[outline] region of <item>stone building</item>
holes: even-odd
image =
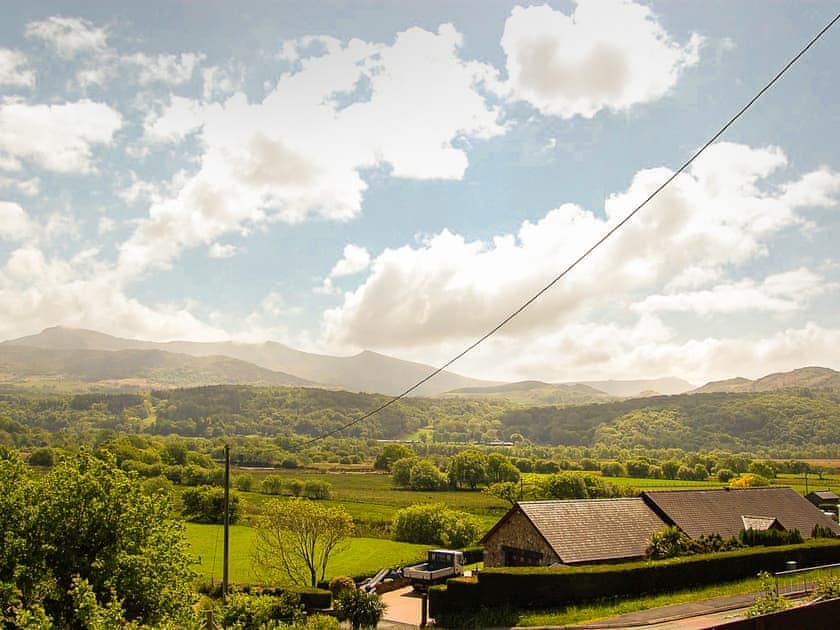
[[[840,527],[791,487],[766,487],[745,489],[715,489],[645,492],[639,497],[615,499],[533,501],[518,502],[482,539],[485,566],[546,566],[629,561],[643,558],[652,534],[667,526],[675,526],[691,538],[716,533],[726,538],[737,536],[746,529],[797,529],[807,539],[816,524],[840,534]]]

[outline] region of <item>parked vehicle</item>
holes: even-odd
[[[415,590],[426,590],[430,585],[443,582],[449,578],[464,575],[464,554],[459,551],[439,549],[429,551],[427,561],[421,564],[404,568],[403,573],[404,577],[409,578]]]

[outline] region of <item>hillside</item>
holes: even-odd
[[[33,335],[3,342],[0,347],[19,346],[64,350],[79,349],[115,351],[132,349],[156,350],[199,357],[223,356],[253,364],[263,369],[295,376],[304,381],[357,391],[395,395],[434,371],[432,366],[402,360],[373,352],[366,351],[350,357],[339,357],[302,352],[275,342],[252,344],[232,342],[193,342],[177,341],[162,343],[120,338],[89,330],[54,327]],[[495,384],[444,371],[414,392],[415,396],[430,396],[463,387],[481,386]]]
[[[618,448],[635,448],[703,450],[721,449],[734,452],[738,451],[775,453],[810,452],[832,457],[840,456],[840,397],[832,393],[801,389],[768,392],[689,394],[630,399],[616,402],[570,407],[541,407],[508,410],[501,418],[505,433],[519,433],[535,443]]]
[[[26,385],[44,388],[59,387],[63,389],[121,389],[165,387],[186,387],[224,383],[258,385],[313,386],[311,382],[291,375],[269,370],[224,356],[196,357],[157,350],[122,350],[50,349],[11,345],[0,345],[0,385]]]
[[[444,397],[483,398],[494,398],[503,399],[530,405],[577,405],[590,403],[611,401],[613,397],[606,393],[585,385],[571,384],[551,384],[538,381],[522,381],[514,383],[485,387],[473,387],[456,389],[446,393]]]
[[[715,393],[726,392],[730,393],[745,392],[764,392],[795,388],[802,388],[835,391],[840,391],[840,372],[825,367],[804,367],[787,372],[771,374],[755,380],[751,380],[744,378],[736,378],[711,382],[689,393]]]

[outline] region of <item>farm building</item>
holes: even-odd
[[[831,529],[840,536],[840,527],[792,488],[750,488],[644,492],[640,497],[616,499],[533,501],[518,502],[480,541],[485,550],[485,566],[546,566],[556,564],[568,565],[626,561],[643,558],[651,535],[667,525],[675,525],[691,538],[717,533],[726,538],[737,536],[745,529],[798,529],[806,539],[817,524]]]

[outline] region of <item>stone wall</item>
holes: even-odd
[[[498,528],[486,542],[484,546],[484,564],[488,567],[499,567],[504,566],[505,553],[503,548],[508,547],[536,552],[542,555],[539,565],[547,566],[561,561],[521,511],[517,510]]]

